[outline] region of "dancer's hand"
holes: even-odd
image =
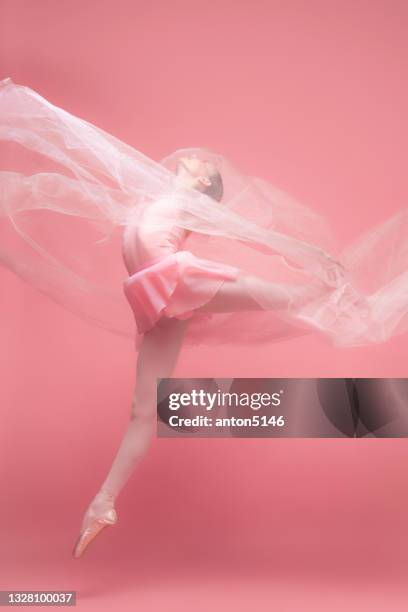
[[[324,276],[323,280],[328,284],[334,286],[338,286],[340,281],[345,281],[346,274],[346,270],[343,264],[337,260],[325,251],[321,250],[320,252],[321,256],[321,268],[323,272]]]

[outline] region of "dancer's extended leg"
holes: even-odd
[[[118,452],[111,468],[102,486],[105,491],[116,497],[131,474],[136,463],[144,454],[148,446],[156,419],[156,378],[169,378],[176,364],[188,320],[162,319],[154,328],[145,334],[139,352],[136,368],[136,384],[132,404],[130,422]]]
[[[305,304],[308,300],[316,298],[333,290],[332,286],[324,284],[312,285],[295,285],[280,283],[274,283],[253,275],[240,272],[236,279],[223,282],[216,294],[206,303],[196,310],[210,312],[234,312],[244,310],[275,310],[286,309]]]
[[[87,536],[87,526],[96,524],[91,521],[97,516],[108,516],[114,507],[115,499],[133,472],[136,465],[146,451],[149,444],[156,419],[156,378],[169,378],[176,364],[188,321],[164,318],[151,330],[145,334],[138,355],[136,370],[136,386],[132,404],[130,421],[110,470],[100,490],[89,506],[83,521],[81,532],[85,534],[75,547],[74,556],[80,556],[90,542],[100,530],[92,528]],[[213,298],[198,310],[217,312],[230,312],[244,310],[275,309],[286,308],[296,302],[315,297],[329,290],[329,286],[300,287],[269,282],[257,277],[242,273],[234,280],[225,280]]]
[[[156,377],[165,378],[170,376],[176,364],[185,331],[189,320],[162,319],[153,329],[145,333],[139,351],[136,367],[136,382],[129,423],[109,472],[99,491],[88,507],[82,523],[80,536],[74,549],[74,557],[80,557],[85,549],[101,529],[100,524],[95,523],[95,517],[110,517],[111,523],[116,522],[116,513],[114,509],[115,499],[133,472],[136,465],[145,453],[148,447],[156,420]]]

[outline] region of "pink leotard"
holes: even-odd
[[[239,272],[238,268],[198,257],[187,250],[181,249],[188,232],[177,225],[177,199],[173,196],[153,203],[143,212],[143,219],[138,218],[137,224],[128,223],[123,232],[122,251],[123,257],[129,276],[124,282],[123,288],[134,314],[138,332],[143,333],[151,329],[162,316],[173,317],[180,319],[191,318],[194,314],[196,320],[210,317],[209,313],[195,313],[194,310],[211,299],[223,282],[228,279],[235,279]]]

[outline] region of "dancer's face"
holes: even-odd
[[[211,184],[211,178],[217,171],[216,167],[208,160],[202,160],[193,155],[188,157],[183,157],[179,159],[177,169],[177,174],[181,182],[187,186],[195,188],[203,191],[207,186]]]

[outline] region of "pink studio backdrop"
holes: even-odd
[[[255,439],[197,440],[153,439],[151,448],[117,501],[119,524],[102,534],[80,561],[70,556],[84,510],[105,476],[128,421],[136,361],[131,343],[91,327],[33,290],[8,272],[1,269],[0,427],[1,520],[0,589],[76,589],[81,609],[209,610],[271,609],[290,610],[406,610],[407,488],[408,448],[406,439]],[[0,5],[0,75],[32,87],[52,102],[95,124],[156,159],[180,147],[207,146],[228,156],[244,171],[267,179],[327,215],[345,242],[408,204],[407,111],[408,5],[401,0],[279,1],[218,0],[216,4],[160,0],[152,3],[127,0],[45,1],[3,0]],[[407,377],[407,335],[378,346],[336,349],[315,335],[264,347],[214,351],[206,347],[193,361],[183,352],[173,376],[230,377]]]

